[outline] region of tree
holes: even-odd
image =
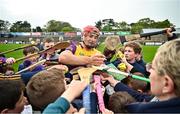
[[[100,19],[99,21],[95,22],[95,26],[100,30],[102,29],[102,23]]]
[[[10,23],[8,21],[0,20],[0,31],[4,31],[7,32],[9,31]]]
[[[75,28],[71,26],[72,25],[67,22],[58,21],[54,20],[50,20],[46,25],[46,28],[48,32],[58,32],[62,31],[66,30],[65,31],[67,30],[70,31],[68,30],[73,31],[75,30]],[[68,28],[65,28],[66,27]],[[63,29],[64,28],[66,29]]]
[[[70,27],[71,28],[72,27],[71,24],[70,24],[67,22],[62,22],[62,28],[66,27]]]
[[[173,25],[173,23],[172,25],[168,19],[165,19],[167,20],[157,22],[153,25],[155,29],[156,28],[167,28]]]
[[[11,32],[30,32],[31,31],[31,27],[30,23],[26,22],[28,21],[21,22],[23,21],[18,21],[14,23],[13,24],[10,29]]]
[[[62,27],[62,32],[73,32],[75,30],[71,27],[64,27],[63,29]]]
[[[136,23],[129,24],[131,25],[131,32],[134,33],[140,33],[141,32],[143,28],[167,28],[173,25],[173,23],[172,25],[168,19],[167,19],[163,21],[154,22],[156,21],[149,19],[151,18],[145,18],[141,19]]]
[[[125,21],[121,21],[123,22],[116,23],[116,26],[118,30],[123,31],[130,31],[130,25],[128,25]]]
[[[103,19],[101,23],[102,23],[102,25],[101,30],[104,31],[115,31],[113,28],[116,26],[114,20],[112,19]]]
[[[136,34],[140,33],[142,30],[143,28],[144,27],[138,24],[134,24],[131,28],[131,33]]]
[[[47,31],[50,32],[57,32],[61,31],[62,27],[62,23],[59,21],[54,20],[50,20],[50,22],[49,20],[46,26]]]
[[[72,26],[71,24],[67,22],[63,22],[62,25],[63,27],[61,31],[64,32],[64,30],[68,32],[77,31],[77,29],[73,27]]]
[[[36,26],[38,27],[32,29],[33,32],[42,32],[42,30],[40,26]]]
[[[109,25],[105,25],[102,29],[102,31],[107,31],[105,32],[113,31],[111,26]]]

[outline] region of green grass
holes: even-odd
[[[143,58],[145,61],[146,62],[152,62],[152,61],[157,50],[159,46],[143,46]]]
[[[0,52],[2,52],[13,49],[23,46],[23,44],[0,44]],[[24,56],[23,55],[22,49],[17,51],[16,51],[5,54],[4,54],[7,58],[12,57],[16,59]],[[20,61],[14,64],[13,65],[14,70],[15,69],[16,72],[18,68],[18,65],[23,61]]]
[[[151,62],[155,54],[157,49],[159,46],[143,46],[143,58],[145,61],[146,62]],[[0,52],[2,52],[13,49],[23,46],[23,44],[0,44]],[[14,57],[16,59],[22,57],[23,57],[23,55],[22,50],[19,50],[17,51],[5,54],[6,57]],[[99,49],[102,53],[104,49],[104,43],[102,43],[98,46],[98,51]],[[19,62],[14,64],[13,66],[15,70],[16,72],[18,68],[18,65],[23,61],[19,61]]]

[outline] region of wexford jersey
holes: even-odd
[[[102,53],[101,52],[94,48],[90,49],[92,50],[88,50],[84,48],[83,48],[81,44],[75,45],[77,44],[73,43],[66,49],[69,50],[75,55],[80,56],[89,56],[89,57],[98,53]]]

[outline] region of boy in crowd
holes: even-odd
[[[51,50],[53,51],[49,51],[46,53],[42,54],[40,58],[38,59],[40,60],[44,59],[52,61],[58,61],[59,54],[56,53],[55,50]],[[55,42],[53,38],[45,38],[43,41],[43,46],[44,50],[45,50],[54,46],[55,44]]]
[[[125,108],[126,105],[131,103],[135,102],[135,99],[130,95],[126,92],[116,92],[114,93],[110,96],[108,105],[108,109],[114,112],[115,113],[127,113],[127,110]]]
[[[33,56],[29,58],[26,59],[23,63],[19,65],[18,71],[20,71],[30,66],[31,65],[32,65],[38,61],[38,57],[40,56],[36,55],[34,56]],[[33,46],[32,47],[28,47],[23,50],[23,54],[27,57],[33,54],[35,54],[39,52],[39,49],[37,47]],[[39,65],[29,70],[28,70],[24,72],[32,71],[30,72],[40,71],[44,69],[45,68],[41,65]]]
[[[125,64],[127,68],[126,71],[129,72],[133,73],[135,72],[139,72],[143,74],[144,75],[146,75],[147,71],[146,70],[146,66],[143,64],[139,64],[136,59],[137,59],[137,58],[141,53],[142,49],[139,43],[133,41],[126,43],[124,46],[124,57],[123,57],[120,59],[118,59],[113,62],[112,63],[116,66],[118,66],[121,62]]]
[[[34,67],[21,73],[21,77],[24,83],[27,84],[28,82],[32,76],[40,71],[44,70],[44,66],[42,65],[38,65]],[[27,58],[24,62],[19,65],[18,71],[20,71],[36,63],[38,59],[38,57],[40,56],[37,55],[33,56],[29,58]],[[37,47],[33,46],[34,47],[28,47],[23,50],[23,54],[26,56],[31,56],[29,55],[35,54],[39,52],[39,49]]]
[[[6,77],[8,78],[4,79],[3,80],[4,76],[0,78],[3,78],[1,79],[0,80],[0,94],[1,92],[0,97],[0,113],[21,113],[23,110],[26,103],[27,105],[27,99],[24,97],[23,92],[25,87],[21,80],[20,81],[20,76],[19,79],[15,80],[12,80],[10,79],[14,77]]]
[[[65,65],[56,65],[54,66],[48,70],[45,70],[38,73],[33,76],[28,83],[26,88],[27,90],[27,94],[30,102],[35,110],[43,111],[47,105],[53,102],[64,92],[66,88],[66,84],[64,74],[64,70],[66,70],[64,66]]]

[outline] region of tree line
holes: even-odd
[[[73,27],[70,23],[61,21],[53,20],[48,21],[44,27],[40,28],[42,27],[38,26],[34,28],[32,28],[30,23],[27,21],[16,21],[16,22],[11,24],[9,21],[3,20],[0,19],[0,32],[76,32],[81,31],[79,28]],[[157,22],[148,18],[144,18],[137,21],[138,22],[128,24],[126,21],[118,22],[114,21],[114,19],[105,19],[95,22],[95,26],[99,28],[102,31],[108,32],[117,31],[129,31],[132,33],[139,33],[141,32],[143,28],[166,28],[174,25],[167,19],[162,21],[157,21]]]

